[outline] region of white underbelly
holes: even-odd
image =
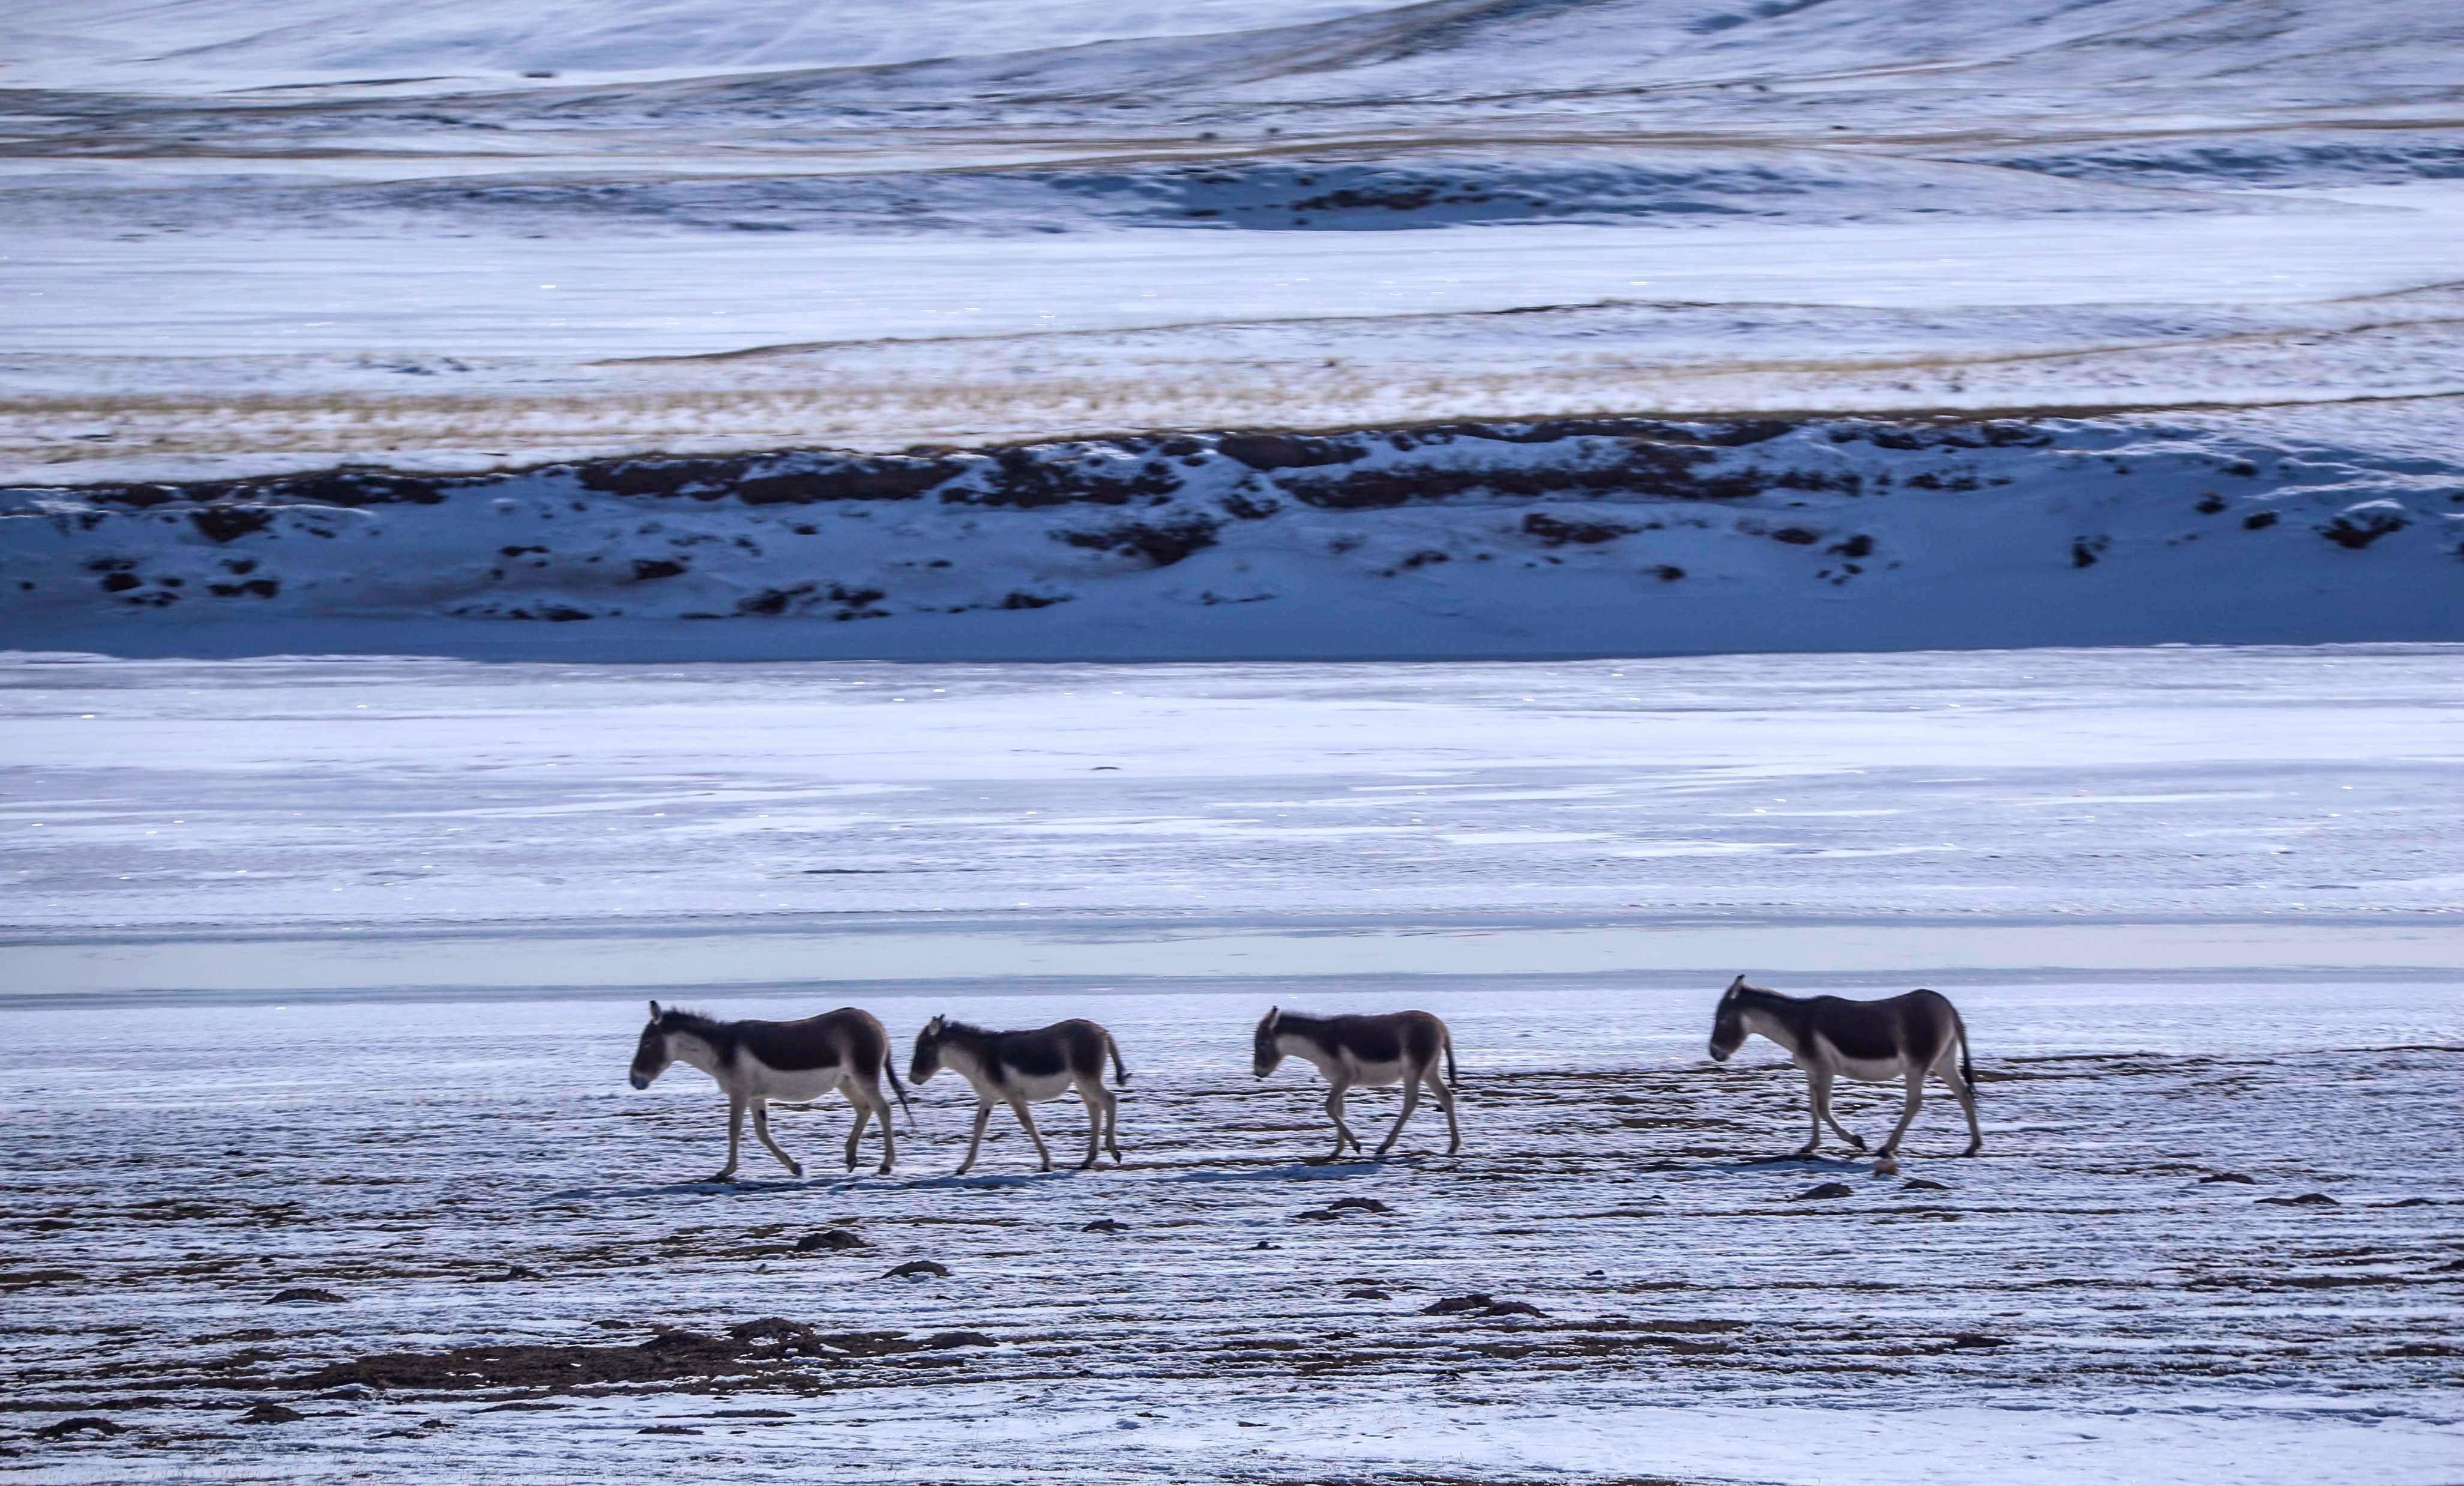
[[[1905,1064],[1898,1058],[1877,1060],[1837,1058],[1835,1065],[1839,1076],[1858,1081],[1876,1082],[1898,1081],[1904,1077]]]
[[[754,1092],[759,1097],[773,1100],[798,1102],[818,1099],[837,1089],[847,1071],[842,1067],[799,1071],[771,1069],[756,1060],[750,1060],[755,1071],[753,1080]]]
[[[995,1088],[971,1080],[979,1098],[989,1102],[1003,1102],[1012,1096],[1033,1102],[1050,1101],[1069,1092],[1074,1085],[1074,1077],[1066,1072],[1048,1076],[1024,1076],[1013,1072],[1006,1088]]]
[[[1362,1062],[1347,1059],[1345,1063],[1347,1079],[1352,1083],[1368,1086],[1390,1086],[1405,1082],[1412,1075],[1411,1065],[1402,1061],[1381,1062]]]

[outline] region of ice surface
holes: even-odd
[[[638,946],[654,985],[716,943],[745,965],[705,964],[683,981],[871,980],[890,974],[876,952],[833,971],[832,924],[939,945],[896,976],[995,975],[958,929],[1044,937],[1057,975],[1136,973],[1062,947],[1128,919],[1135,943],[1321,923],[1345,933],[1460,923],[1638,931],[1584,959],[1529,958],[1481,968],[1713,972],[1735,959],[1732,937],[1695,959],[1656,948],[1690,926],[2079,923],[2365,926],[2427,936],[2389,965],[2449,965],[2463,823],[2446,779],[2464,748],[2464,651],[2429,648],[2182,649],[1387,666],[573,666],[402,661],[122,662],[24,656],[0,669],[11,926],[34,941],[166,942],[156,974],[209,940],[486,929],[604,937],[611,930],[699,927],[687,944]],[[358,948],[375,963],[271,984],[418,985],[410,948]],[[2166,961],[1974,957],[1860,961],[1863,968],[2165,966]],[[1199,944],[1150,971],[1242,973],[1245,966]],[[605,985],[530,966],[490,985]],[[1338,968],[1331,946],[1279,965],[1296,974]],[[185,984],[93,971],[95,988]]]

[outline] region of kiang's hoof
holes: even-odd
[[[1893,1157],[1883,1156],[1877,1159],[1873,1169],[1876,1176],[1888,1176],[1897,1175],[1900,1170],[1899,1163]]]

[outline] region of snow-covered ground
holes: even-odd
[[[2464,1453],[2454,1385],[2464,929],[2455,920],[2464,653],[2395,647],[1764,657],[1478,666],[536,666],[390,661],[125,662],[22,656],[0,671],[7,926],[1,1468],[48,1479],[551,1477],[683,1470],[744,1478],[1015,1479],[1023,1465],[1074,1479],[1833,1481],[1883,1461],[1903,1480],[2447,1482]],[[965,1105],[944,1079],[923,1088],[897,1174],[712,1186],[722,1115],[689,1070],[636,1095],[622,1077],[646,994],[750,1016],[866,1004],[903,1040],[936,1011],[1015,1026],[1093,1014],[1127,1049],[1126,1170],[1036,1178],[1003,1131],[976,1177],[953,1181]],[[1718,1069],[1702,1055],[1711,998],[1736,968],[1789,989],[1879,993],[1924,980],[1955,996],[1975,1032],[1989,1154],[1955,1162],[1955,1115],[1928,1109],[1902,1181],[1843,1162],[1763,1162],[1798,1140],[1800,1081],[1763,1051]],[[1296,1067],[1252,1081],[1246,1030],[1267,1004],[1438,1010],[1460,1043],[1468,1151],[1444,1159],[1425,1112],[1395,1163],[1322,1165],[1319,1100]],[[819,1167],[842,1126],[836,1105],[779,1124]],[[1871,1137],[1890,1100],[1859,1089],[1841,1107]],[[1470,1294],[1539,1312],[1423,1312]],[[1083,1128],[1053,1105],[1043,1121],[1065,1153]],[[864,1248],[796,1248],[836,1227]],[[306,1417],[240,1423],[262,1401]],[[884,1279],[917,1258],[948,1277]]]
[[[1015,1480],[1023,1469],[1077,1480],[1832,1482],[1886,1462],[1903,1481],[2450,1482],[2464,1442],[2456,1403],[2455,1111],[2464,1084],[2453,984],[1958,983],[1977,1040],[1988,1155],[1958,1162],[1956,1112],[1934,1105],[1910,1138],[1909,1187],[1839,1161],[1766,1161],[1800,1139],[1801,1080],[1766,1055],[1713,1070],[1701,1049],[1716,987],[1440,990],[1372,978],[1315,983],[1309,1005],[1422,1005],[1450,1019],[1461,1046],[1467,1152],[1453,1160],[1425,1110],[1393,1164],[1323,1165],[1320,1099],[1290,1068],[1261,1086],[1244,1066],[1259,993],[863,994],[902,1039],[936,1011],[1028,1025],[1077,1012],[1104,1019],[1126,1048],[1125,1169],[1038,1178],[1016,1132],[999,1130],[977,1175],[954,1181],[966,1106],[941,1080],[914,1092],[918,1128],[891,1177],[829,1175],[843,1105],[776,1120],[817,1174],[796,1182],[756,1151],[734,1189],[698,1183],[717,1163],[723,1115],[707,1082],[683,1070],[641,1095],[624,1086],[638,1002],[193,1007],[146,1014],[13,1010],[8,1105],[8,1444],[0,1468],[50,1479],[567,1478],[652,1472],[758,1479]],[[796,1014],[840,996],[726,997],[729,1012]],[[728,1331],[772,1316],[817,1332],[814,1344],[745,1340]],[[1540,1315],[1422,1315],[1466,1294],[1532,1306]],[[1841,1098],[1842,1120],[1873,1138],[1890,1105],[1861,1089]],[[25,1431],[96,1416],[125,1432],[36,1442]],[[1042,1122],[1061,1154],[1084,1138],[1074,1108],[1047,1105]],[[1364,1131],[1392,1117],[1391,1095],[1353,1100]],[[307,1415],[283,1424],[239,1422],[259,1400]],[[946,1266],[947,1278],[884,1278],[918,1258]],[[797,1250],[832,1228],[865,1248]]]

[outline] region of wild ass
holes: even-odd
[[[993,1031],[937,1015],[915,1036],[909,1078],[919,1087],[946,1066],[970,1083],[978,1098],[971,1143],[957,1174],[964,1175],[975,1164],[995,1102],[1008,1105],[1035,1144],[1044,1172],[1053,1169],[1050,1157],[1028,1105],[1057,1098],[1074,1086],[1088,1111],[1090,1123],[1089,1150],[1078,1169],[1093,1167],[1100,1148],[1108,1148],[1117,1164],[1123,1160],[1117,1142],[1117,1097],[1103,1087],[1103,1063],[1109,1054],[1117,1085],[1130,1082],[1114,1038],[1101,1024],[1075,1018],[1030,1031]]]
[[[1948,999],[1927,988],[1871,1002],[1826,996],[1797,998],[1749,985],[1741,974],[1729,986],[1718,1005],[1708,1049],[1712,1059],[1725,1063],[1750,1035],[1758,1032],[1781,1047],[1809,1077],[1813,1129],[1797,1157],[1812,1156],[1819,1147],[1825,1122],[1860,1152],[1865,1141],[1840,1126],[1830,1111],[1833,1081],[1840,1076],[1865,1082],[1905,1081],[1904,1105],[1897,1126],[1878,1152],[1878,1171],[1894,1170],[1898,1146],[1922,1105],[1924,1081],[1929,1073],[1942,1077],[1961,1103],[1972,1139],[1962,1156],[1974,1156],[1982,1147],[1965,1023]]]
[[[907,1098],[889,1059],[890,1044],[885,1027],[869,1012],[848,1007],[799,1021],[721,1021],[698,1012],[661,1007],[654,999],[629,1072],[633,1088],[646,1089],[677,1060],[712,1076],[729,1098],[729,1144],[726,1164],[712,1180],[730,1181],[737,1169],[741,1126],[749,1108],[758,1139],[797,1177],[803,1169],[770,1135],[767,1114],[768,1101],[814,1101],[836,1088],[855,1109],[854,1122],[846,1143],[847,1168],[857,1165],[859,1142],[869,1117],[879,1115],[884,1152],[878,1170],[890,1174],[896,1159],[891,1104],[880,1087],[885,1073],[903,1106]]]
[[[1341,1158],[1347,1141],[1356,1152],[1363,1147],[1343,1118],[1347,1090],[1356,1085],[1379,1087],[1402,1084],[1404,1103],[1377,1154],[1384,1158],[1416,1110],[1424,1082],[1447,1117],[1450,1141],[1448,1155],[1459,1154],[1462,1146],[1454,1096],[1455,1063],[1449,1029],[1435,1015],[1416,1010],[1375,1015],[1312,1016],[1270,1008],[1254,1033],[1254,1072],[1261,1080],[1270,1075],[1286,1055],[1298,1055],[1315,1066],[1331,1085],[1325,1105],[1337,1132],[1331,1160]],[[1442,1054],[1446,1077],[1440,1079],[1436,1067]]]

